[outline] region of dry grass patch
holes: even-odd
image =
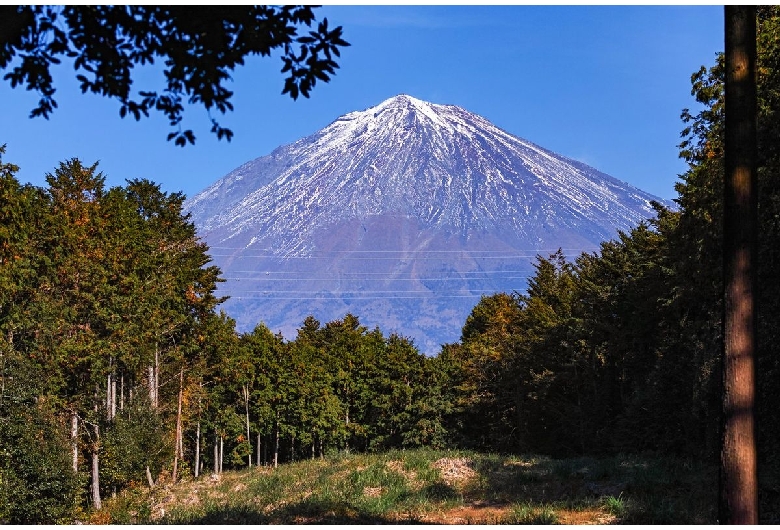
[[[473,469],[474,463],[470,458],[442,458],[434,462],[432,466],[440,471],[442,478],[447,485],[452,486],[464,483],[477,476],[477,472]]]
[[[708,496],[717,475],[710,470],[690,465],[684,467],[674,459],[644,458],[582,458],[558,460],[541,457],[519,458],[459,451],[407,450],[378,455],[349,455],[319,462],[299,462],[274,469],[262,468],[211,475],[173,485],[162,484],[150,491],[139,489],[134,499],[117,502],[114,513],[93,519],[113,523],[228,524],[500,524],[665,524],[676,523],[712,524],[715,520]]]

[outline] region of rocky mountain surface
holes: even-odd
[[[248,331],[261,321],[291,340],[308,314],[324,323],[354,313],[366,325],[413,338],[422,351],[435,355],[441,343],[458,341],[465,318],[484,293],[523,291],[537,253],[546,256],[560,248],[569,256],[596,249],[600,243],[654,215],[649,201],[661,200],[579,162],[556,154],[502,130],[483,118],[456,106],[429,103],[401,94],[367,110],[348,113],[313,134],[242,165],[184,203],[227,281],[221,286],[220,294],[232,296],[223,309],[236,320],[240,331]]]

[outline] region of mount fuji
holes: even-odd
[[[231,296],[222,308],[237,321],[238,331],[248,331],[261,321],[290,340],[309,314],[323,323],[342,318],[348,312],[358,316],[364,325],[410,337],[424,353],[434,354],[442,343],[458,341],[466,317],[482,295],[524,290],[536,255],[546,256],[561,247],[568,257],[597,249],[599,244],[655,215],[650,201],[666,202],[575,160],[566,158],[502,130],[485,119],[456,106],[429,103],[401,94],[366,110],[348,113],[313,134],[242,165],[185,202],[184,206],[226,280],[217,294]]]

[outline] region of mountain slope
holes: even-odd
[[[535,254],[547,255],[561,246],[569,255],[596,248],[599,243],[653,215],[649,202],[656,198],[585,165],[508,134],[481,117],[455,106],[435,105],[402,94],[364,111],[348,113],[318,132],[239,167],[184,204],[228,280],[222,291],[233,296],[224,306],[242,329],[250,329],[261,320],[290,339],[305,317],[311,313],[323,323],[353,312],[366,324],[413,337],[423,351],[434,352],[440,343],[456,341],[466,316],[482,294],[523,289]]]

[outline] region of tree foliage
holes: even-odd
[[[9,69],[4,77],[13,87],[22,86],[42,96],[30,115],[48,118],[57,106],[52,68],[66,58],[73,63],[81,90],[118,100],[120,117],[129,115],[138,120],[149,115],[150,111],[164,114],[173,130],[167,137],[181,147],[196,140],[193,131],[182,127],[185,104],[200,105],[207,111],[212,123],[211,131],[220,139],[231,139],[233,131],[220,125],[212,112],[223,114],[234,109],[231,100],[234,93],[225,86],[232,71],[252,55],[268,56],[279,50],[285,76],[283,92],[296,100],[300,94],[307,98],[318,81],[328,82],[339,66],[334,59],[348,43],[342,39],[342,27],[330,28],[327,19],[318,22],[312,6],[121,6],[0,6],[0,69]],[[160,60],[164,66],[165,88],[133,90],[134,68],[155,63]]]
[[[698,111],[684,110],[680,155],[689,165],[676,187],[678,210],[656,206],[656,217],[602,245],[597,253],[582,255],[570,262],[559,255],[539,259],[526,295],[496,295],[481,301],[466,321],[461,342],[442,350],[442,361],[450,365],[456,401],[465,420],[456,424],[458,440],[484,447],[493,445],[503,450],[569,454],[627,451],[663,451],[716,461],[720,445],[723,278],[722,270],[724,159],[724,57],[718,56],[714,65],[692,74],[692,95],[700,106]],[[778,497],[780,425],[773,404],[778,391],[778,299],[778,263],[780,204],[778,200],[780,130],[778,124],[780,53],[778,34],[780,11],[776,6],[759,6],[757,11],[758,35],[758,283],[761,287],[758,302],[757,395],[760,497],[765,505]],[[508,307],[514,324],[506,326]]]
[[[135,485],[253,465],[269,465],[345,451],[370,451],[425,446],[564,455],[641,452],[673,453],[715,462],[719,446],[722,279],[721,275],[723,152],[723,66],[721,58],[692,75],[693,94],[702,107],[697,113],[686,111],[680,153],[690,166],[677,185],[677,210],[655,204],[655,217],[601,245],[598,251],[569,258],[561,252],[538,257],[526,292],[485,295],[464,322],[460,342],[444,345],[437,357],[422,356],[410,339],[363,326],[355,314],[322,324],[310,315],[289,342],[260,322],[250,333],[237,334],[234,321],[218,310],[219,269],[209,265],[208,250],[181,209],[183,198],[147,181],[130,181],[127,186],[107,189],[96,167],[69,159],[48,176],[46,189],[20,185],[14,177],[15,166],[0,161],[0,453],[0,520],[61,523],[95,499]],[[759,456],[762,503],[779,498],[780,456],[777,451],[780,428],[773,401],[780,391],[778,252],[780,245],[780,129],[776,119],[780,102],[780,8],[758,7],[759,51],[759,257],[760,304],[758,363]],[[97,475],[88,472],[90,462],[97,462]]]

